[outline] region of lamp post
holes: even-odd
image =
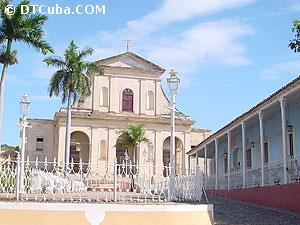
[[[20,120],[21,120],[19,124],[22,135],[21,140],[21,148],[19,152],[18,159],[17,179],[17,189],[16,193],[17,197],[17,200],[19,200],[19,194],[24,191],[23,187],[24,181],[23,182],[24,171],[25,151],[26,138],[26,134],[25,132],[27,127],[31,127],[28,124],[27,118],[30,102],[29,98],[27,94],[23,94],[21,98],[20,105]]]
[[[170,73],[170,77],[166,79],[169,87],[171,100],[171,126],[170,153],[170,163],[171,167],[170,180],[170,193],[168,196],[169,201],[174,200],[174,196],[175,174],[175,122],[176,102],[176,94],[177,96],[180,80],[179,76],[178,78],[178,73],[173,68]]]

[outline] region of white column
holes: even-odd
[[[215,190],[219,189],[218,188],[218,139],[215,139]]]
[[[207,156],[207,148],[206,144],[204,148],[205,154],[204,165],[205,169],[204,167],[205,173],[205,188],[207,184],[208,172],[208,167],[207,163],[208,165]]]
[[[188,174],[190,174],[191,166],[191,157],[189,154],[188,159]]]
[[[241,125],[242,127],[242,172],[243,188],[245,188],[246,180],[245,181],[246,177],[246,156],[245,151],[246,153],[246,148],[245,131],[246,127],[244,122],[243,121]]]
[[[261,186],[264,187],[264,138],[263,117],[263,113],[261,110],[258,115],[259,115],[259,120],[260,136],[260,145],[261,153],[260,151],[261,157]]]
[[[226,189],[230,190],[230,176],[231,162],[230,157],[231,159],[231,131],[228,131],[227,136],[228,140],[227,141],[228,146],[227,147],[228,151],[227,156],[227,173],[228,179],[227,184],[228,182],[228,188]]]
[[[287,170],[286,172],[287,165],[286,161],[287,143],[287,138],[286,121],[286,113],[285,109],[286,103],[286,98],[281,98],[280,101],[281,112],[282,130],[282,137],[283,155],[283,170],[284,178],[283,183],[286,184],[287,184]]]

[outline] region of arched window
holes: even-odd
[[[132,90],[127,88],[128,89],[123,90],[122,95],[122,111],[133,112],[133,92]]]
[[[154,110],[154,95],[153,91],[148,91],[147,96],[147,109],[150,110]]]
[[[183,144],[181,140],[180,139],[176,137],[175,140],[175,147],[176,145],[175,154],[175,167],[176,175],[179,175],[182,168],[182,160]],[[163,143],[163,155],[164,173],[163,171],[165,177],[166,176],[168,175],[168,168],[170,165],[170,137],[169,137],[165,139]]]
[[[106,87],[102,87],[100,97],[100,106],[107,107],[108,107],[108,88]]]
[[[99,155],[99,159],[105,161],[107,160],[107,151],[106,142],[105,140],[101,140],[100,142]]]

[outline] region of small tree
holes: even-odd
[[[94,72],[93,75],[98,75],[103,73],[102,69],[94,64],[84,61],[85,58],[93,54],[93,48],[88,48],[80,50],[73,40],[65,51],[64,57],[60,57],[56,56],[46,58],[44,61],[48,66],[53,66],[59,69],[52,75],[49,86],[49,96],[52,97],[53,95],[57,96],[61,95],[63,104],[67,102],[67,118],[66,125],[65,148],[65,159],[66,167],[69,163],[70,151],[70,139],[71,117],[71,108],[74,104],[81,103],[91,94],[91,79],[90,75]]]
[[[294,20],[292,29],[291,29],[294,34],[294,39],[290,40],[289,47],[289,48],[295,52],[295,53],[300,52],[300,21],[299,19],[295,19],[297,20]]]
[[[140,124],[141,125],[133,124],[129,124],[127,128],[126,129],[118,130],[117,133],[119,136],[119,138],[116,144],[116,147],[119,148],[123,148],[127,150],[128,150],[131,148],[133,149],[134,153],[135,156],[136,154],[138,145],[141,143],[148,143],[149,141],[150,140],[146,137],[144,129],[144,126]]]

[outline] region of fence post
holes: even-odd
[[[202,194],[203,182],[203,178],[200,170],[200,166],[198,164],[196,167],[195,182],[196,180],[195,185],[195,187],[196,201],[200,202],[202,198]]]
[[[15,188],[16,192],[16,200],[19,201],[20,191],[20,151],[17,156],[17,167],[16,180],[16,184]],[[9,156],[9,160],[10,162],[10,158]]]
[[[114,161],[114,202],[117,202],[117,158],[115,158]]]

